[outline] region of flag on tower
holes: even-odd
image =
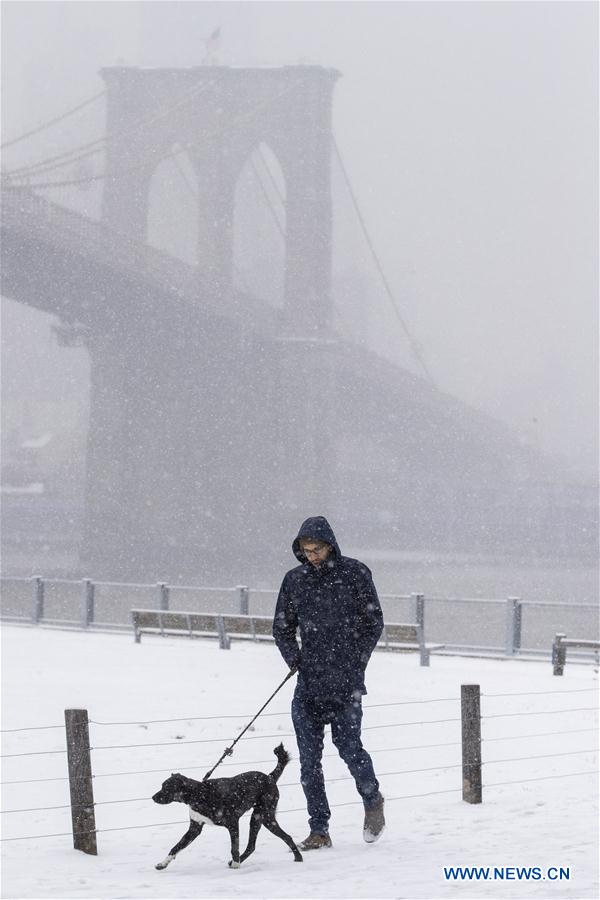
[[[217,26],[208,38],[204,38],[205,48],[205,53],[204,64],[207,65],[216,64],[217,60],[215,54],[220,45],[221,31],[221,27]]]

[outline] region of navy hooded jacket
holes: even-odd
[[[366,694],[364,678],[365,669],[383,629],[382,611],[370,570],[358,560],[342,556],[332,529],[325,518],[319,516],[306,519],[291,547],[300,564],[285,575],[278,597],[272,633],[285,662],[291,667],[299,665],[298,689],[308,697],[317,700],[349,701],[355,693]],[[301,538],[327,542],[333,548],[327,559],[318,569],[308,562],[300,547]],[[297,641],[297,628],[300,632],[301,650]]]

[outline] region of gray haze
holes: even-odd
[[[102,88],[97,69],[105,65],[184,66],[200,64],[204,54],[203,39],[219,24],[223,33],[218,55],[221,64],[278,64],[310,62],[338,68],[343,73],[334,96],[335,131],[373,239],[405,319],[439,387],[515,426],[524,438],[550,454],[564,456],[577,478],[593,479],[596,465],[597,357],[597,5],[592,3],[192,3],[4,3],[3,10],[3,141],[30,129]],[[34,412],[41,397],[78,393],[67,386],[69,370],[85,362],[52,344],[43,315],[4,304],[5,410],[12,424],[16,399]],[[361,315],[371,347],[410,368],[415,364],[355,225],[353,235],[345,234],[367,287],[368,307]],[[53,139],[70,146],[61,129],[7,150],[2,164],[6,169],[47,156]],[[354,313],[336,296],[340,326],[352,331]]]
[[[593,485],[597,477],[598,356],[597,345],[597,84],[597,4],[587,3],[257,3],[249,2],[2,3],[3,172],[10,172],[102,137],[105,132],[104,100],[14,145],[9,142],[104,89],[101,67],[191,67],[206,64],[206,38],[220,25],[221,41],[210,61],[222,66],[320,65],[342,73],[333,93],[334,132],[371,237],[396,299],[394,312],[366,244],[338,163],[333,163],[333,298],[337,333],[420,376],[416,346],[443,397],[430,404],[423,385],[406,376],[404,400],[388,414],[389,421],[408,417],[406,429],[357,432],[355,443],[336,432],[339,471],[352,473],[337,497],[348,520],[357,506],[352,540],[359,540],[362,510],[385,531],[386,516],[402,518],[402,489],[410,503],[390,546],[412,548],[402,540],[415,535],[410,516],[421,522],[420,548],[433,536],[453,539],[453,512],[482,537],[482,547],[501,550],[499,519],[483,498],[494,493],[499,514],[510,507],[532,546],[554,552],[549,521],[560,519],[563,552],[590,552]],[[9,485],[17,466],[30,459],[51,471],[60,490],[48,498],[63,538],[77,542],[82,512],[91,364],[84,346],[60,346],[58,319],[8,298],[2,301],[3,455]],[[188,491],[205,477],[237,491],[228,514],[270,511],[267,497],[251,499],[253,454],[242,478],[233,455],[223,464],[218,453],[236,444],[217,429],[206,459],[188,452],[189,420],[194,416],[195,388],[212,374],[185,364],[170,344],[169,365],[182,364],[182,385],[189,384],[180,419],[169,417],[169,376],[155,375],[166,394],[146,390],[145,409],[182,430],[169,449],[150,431],[144,481],[163,515],[160,522],[146,496],[149,527],[168,528],[167,502],[182,534],[185,502],[200,510],[197,533],[206,535],[213,513],[199,486],[197,508]],[[276,322],[283,300],[283,243],[247,160],[236,187],[234,286],[266,301]],[[150,188],[147,242],[188,263],[196,262],[200,223],[195,172],[181,153],[158,164]],[[47,197],[94,220],[101,219],[103,154],[49,173],[50,180],[100,176],[95,183],[49,190]],[[311,472],[290,471],[290,457],[271,482],[277,503],[284,507],[288,480],[292,497],[280,531],[286,533],[302,504],[309,504]],[[267,157],[275,180],[266,183],[275,215],[283,215],[284,178],[275,157]],[[6,506],[26,535],[42,521],[31,502],[29,526],[19,496]],[[222,417],[230,373],[225,362],[210,391]],[[340,405],[353,398],[353,372],[339,364]],[[139,343],[132,323],[133,343],[148,360],[161,350],[147,329]],[[510,426],[510,437],[482,417],[468,415],[452,396]],[[384,496],[387,477],[397,493],[387,509],[371,493],[368,480]],[[262,392],[260,360],[248,376],[253,402]],[[469,477],[482,492],[472,514],[460,502],[469,499]],[[275,448],[286,429],[269,422],[263,435]],[[367,385],[360,409],[379,412]],[[166,458],[172,473],[162,472],[163,507],[155,476]],[[122,444],[119,451],[124,469],[133,447]],[[253,413],[249,404],[244,426],[252,433]],[[521,541],[504,522],[514,549]],[[384,366],[371,384],[385,385]],[[114,408],[127,419],[126,400]],[[181,454],[181,477],[171,451]],[[513,474],[503,483],[498,465]],[[289,421],[296,427],[293,397]],[[518,487],[528,482],[530,499]]]

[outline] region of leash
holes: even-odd
[[[234,748],[236,744],[259,716],[286,682],[296,673],[297,670],[295,666],[289,672],[284,679],[238,736],[229,747],[227,747],[211,770],[205,774],[203,781],[209,779],[212,774],[226,756],[231,756]]]

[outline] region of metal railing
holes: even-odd
[[[1,617],[3,621],[97,630],[127,630],[131,627],[130,610],[135,607],[203,612],[273,615],[277,594],[276,589],[255,589],[248,586],[202,586],[170,585],[164,582],[145,584],[44,578],[40,576],[24,577],[3,576],[0,580],[1,596]],[[598,632],[599,609],[595,604],[561,601],[529,601],[518,597],[496,598],[429,597],[419,592],[380,595],[385,620],[392,622],[412,621],[423,625],[427,640],[445,644],[442,652],[514,657],[522,654],[549,656],[555,633],[560,632],[579,637],[597,636]]]

